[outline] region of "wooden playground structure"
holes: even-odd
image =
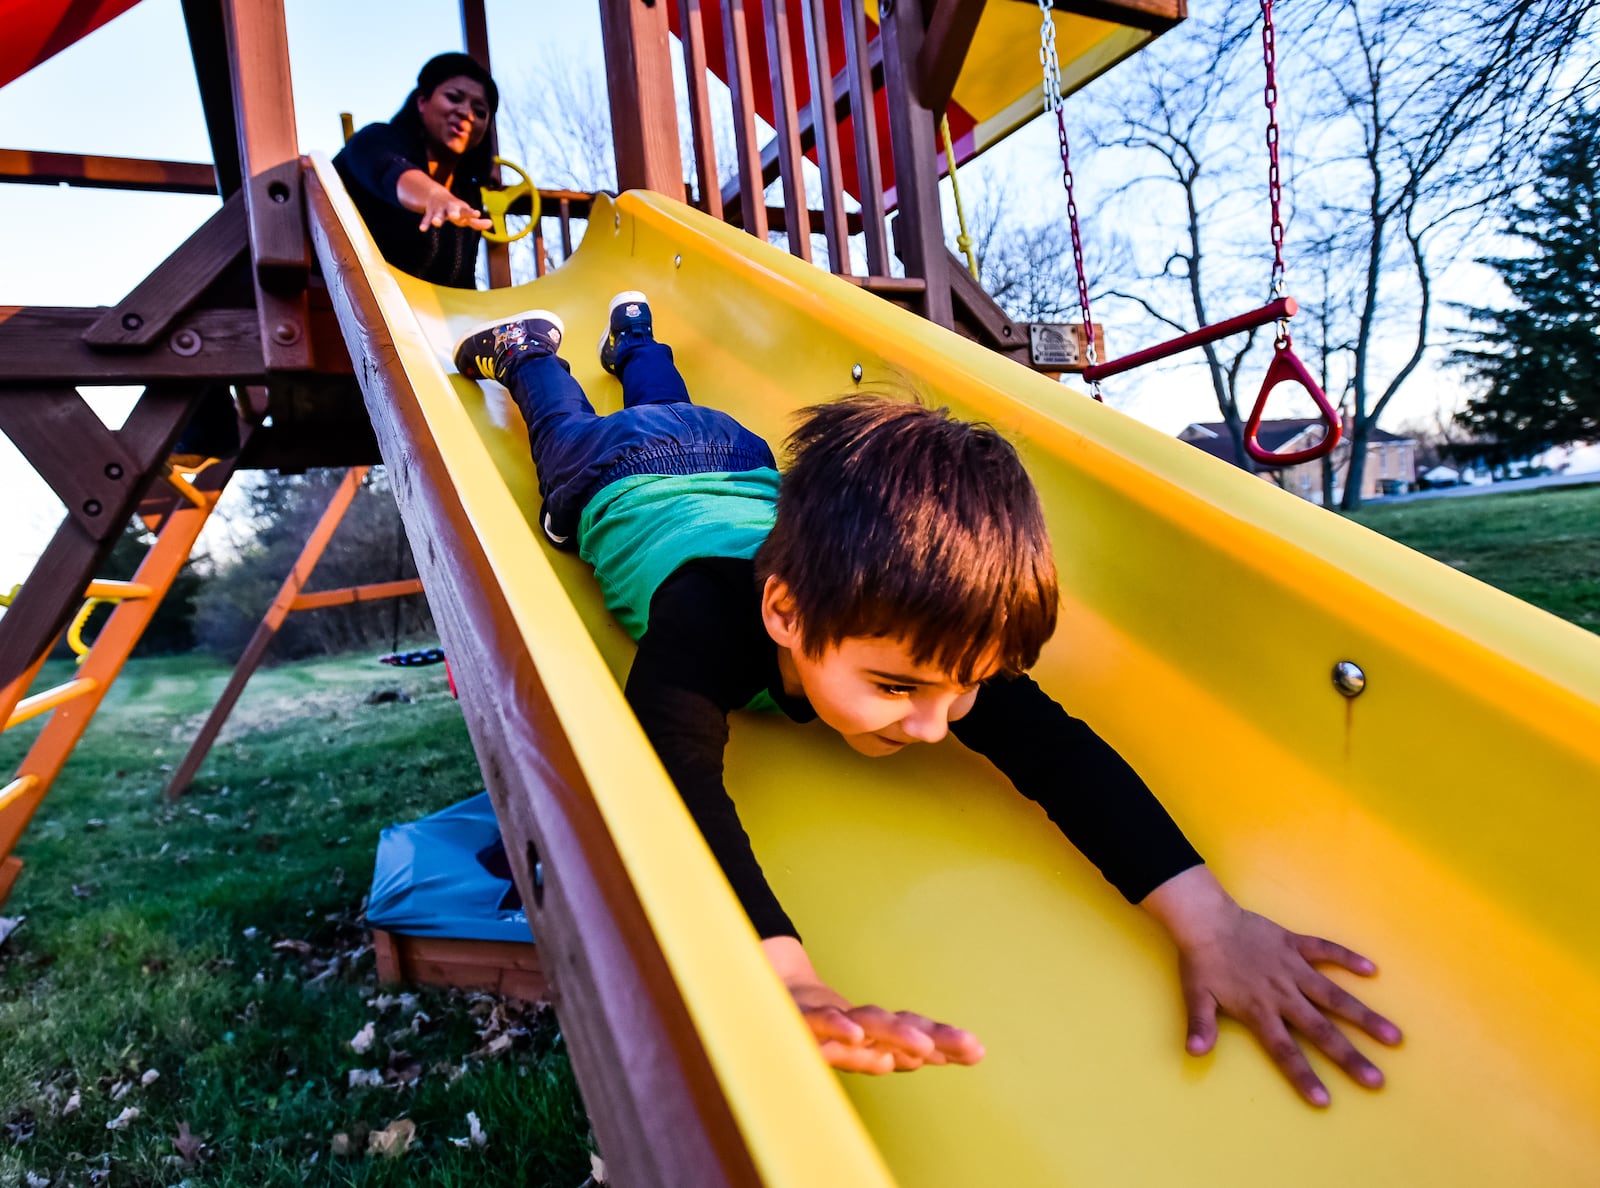
[[[1060,99],[1184,20],[1181,0],[599,0],[620,195],[538,191],[567,251],[548,270],[536,219],[535,280],[512,288],[507,250],[489,248],[489,292],[435,288],[386,265],[327,158],[298,152],[282,0],[182,0],[212,151],[211,165],[0,150],[0,180],[217,194],[218,212],[113,308],[0,308],[0,426],[66,505],[59,531],[0,617],[0,728],[50,715],[0,799],[0,902],[23,869],[13,850],[232,477],[241,470],[340,467],[348,474],[170,791],[180,792],[285,614],[326,602],[409,593],[391,584],[308,594],[307,579],[364,467],[385,463],[433,614],[585,1100],[614,1183],[633,1185],[1091,1183],[1276,1184],[1288,1165],[1310,1183],[1591,1183],[1600,1159],[1600,901],[1587,871],[1600,831],[1590,791],[1600,777],[1600,651],[1592,637],[1298,500],[1051,381],[1064,369],[1097,379],[1231,331],[1280,324],[1256,419],[1275,377],[1300,378],[1286,332],[1271,19],[1264,23],[1275,266],[1268,305],[1108,362],[1080,266],[1080,326],[1032,326],[1011,319],[946,244],[939,178],[1046,109],[1067,137]],[[990,770],[945,747],[872,771],[817,736],[736,715],[727,756],[740,818],[820,959],[841,978],[981,1024],[993,1055],[980,1067],[865,1083],[828,1072],[621,695],[631,651],[581,565],[542,540],[526,439],[498,393],[454,374],[443,361],[464,328],[538,304],[563,311],[573,342],[594,333],[609,294],[648,291],[692,390],[774,439],[794,409],[857,384],[912,378],[927,398],[1016,439],[1043,498],[1062,565],[1064,622],[1036,671],[1135,764],[1244,895],[1333,934],[1358,933],[1397,958],[1377,987],[1409,1025],[1390,1088],[1319,1114],[1291,1098],[1260,1054],[1240,1043],[1188,1064],[1159,1022],[1174,1011],[1169,954]],[[131,5],[44,0],[0,56],[0,86]],[[199,405],[228,392],[242,443],[229,458],[174,466],[172,448]],[[88,598],[117,602],[72,681],[38,693],[30,685]],[[156,542],[130,583],[97,582],[98,568],[135,514]],[[74,384],[143,385],[124,427],[104,429]],[[731,180],[716,157],[713,77],[724,82],[735,145]],[[461,0],[461,41],[489,66],[484,0]],[[1456,749],[1447,811],[1439,805],[1437,756],[1417,739],[1448,736]],[[591,392],[610,382],[590,359],[572,367]]]

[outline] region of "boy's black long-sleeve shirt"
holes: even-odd
[[[723,781],[723,760],[728,738],[727,715],[766,691],[792,720],[808,721],[816,717],[807,701],[785,694],[776,649],[762,622],[752,560],[706,559],[685,564],[658,588],[626,687],[626,697],[761,938],[799,935],[767,883]],[[1085,724],[1071,716],[1026,676],[984,683],[969,713],[950,727],[961,743],[989,759],[1026,796],[1038,803],[1063,833],[1130,902],[1138,902],[1167,879],[1203,861],[1135,771]]]

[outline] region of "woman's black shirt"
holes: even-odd
[[[427,172],[427,155],[420,138],[390,123],[372,123],[359,130],[332,161],[381,252],[391,265],[434,284],[462,288],[474,288],[480,232],[451,224],[419,232],[420,215],[399,205],[396,186],[402,173],[415,168]],[[457,177],[451,189],[462,200],[479,207],[478,179]]]

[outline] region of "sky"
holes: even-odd
[[[0,91],[0,147],[205,162],[210,154],[178,0],[145,0],[117,19]],[[0,305],[113,305],[216,209],[216,198],[0,184]],[[335,152],[341,141],[339,112],[351,111],[357,125],[388,118],[404,97],[421,63],[434,53],[462,47],[458,0],[285,0],[301,150]],[[601,71],[598,5],[544,0],[487,0],[494,71],[504,93],[513,95],[538,86],[540,65],[567,58]],[[1065,216],[1053,122],[1039,120],[961,171],[962,187],[975,193],[1002,180],[1011,200],[1036,204],[1040,219]],[[60,503],[1,435],[0,480],[11,513],[0,524],[0,590],[21,581],[62,515]],[[1107,393],[1113,404],[1169,433],[1193,421],[1217,419],[1216,408],[1203,375],[1193,362],[1179,362],[1137,380],[1118,379]],[[1454,406],[1461,397],[1454,377],[1424,369],[1397,401],[1389,425]],[[120,425],[137,390],[84,391],[107,424]],[[1117,212],[1097,210],[1097,199],[1116,179],[1085,177],[1086,234],[1111,222]],[[1112,324],[1113,354],[1138,346]]]

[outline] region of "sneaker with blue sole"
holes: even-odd
[[[600,340],[598,351],[601,368],[613,375],[617,375],[616,356],[619,338],[625,334],[636,335],[653,340],[653,328],[651,311],[645,294],[638,291],[624,291],[613,297],[609,305],[607,326]]]
[[[457,371],[470,380],[492,379],[503,384],[509,367],[516,358],[524,354],[551,355],[557,354],[564,335],[564,323],[555,312],[541,309],[523,312],[508,318],[482,324],[469,330],[457,341],[452,357]]]

